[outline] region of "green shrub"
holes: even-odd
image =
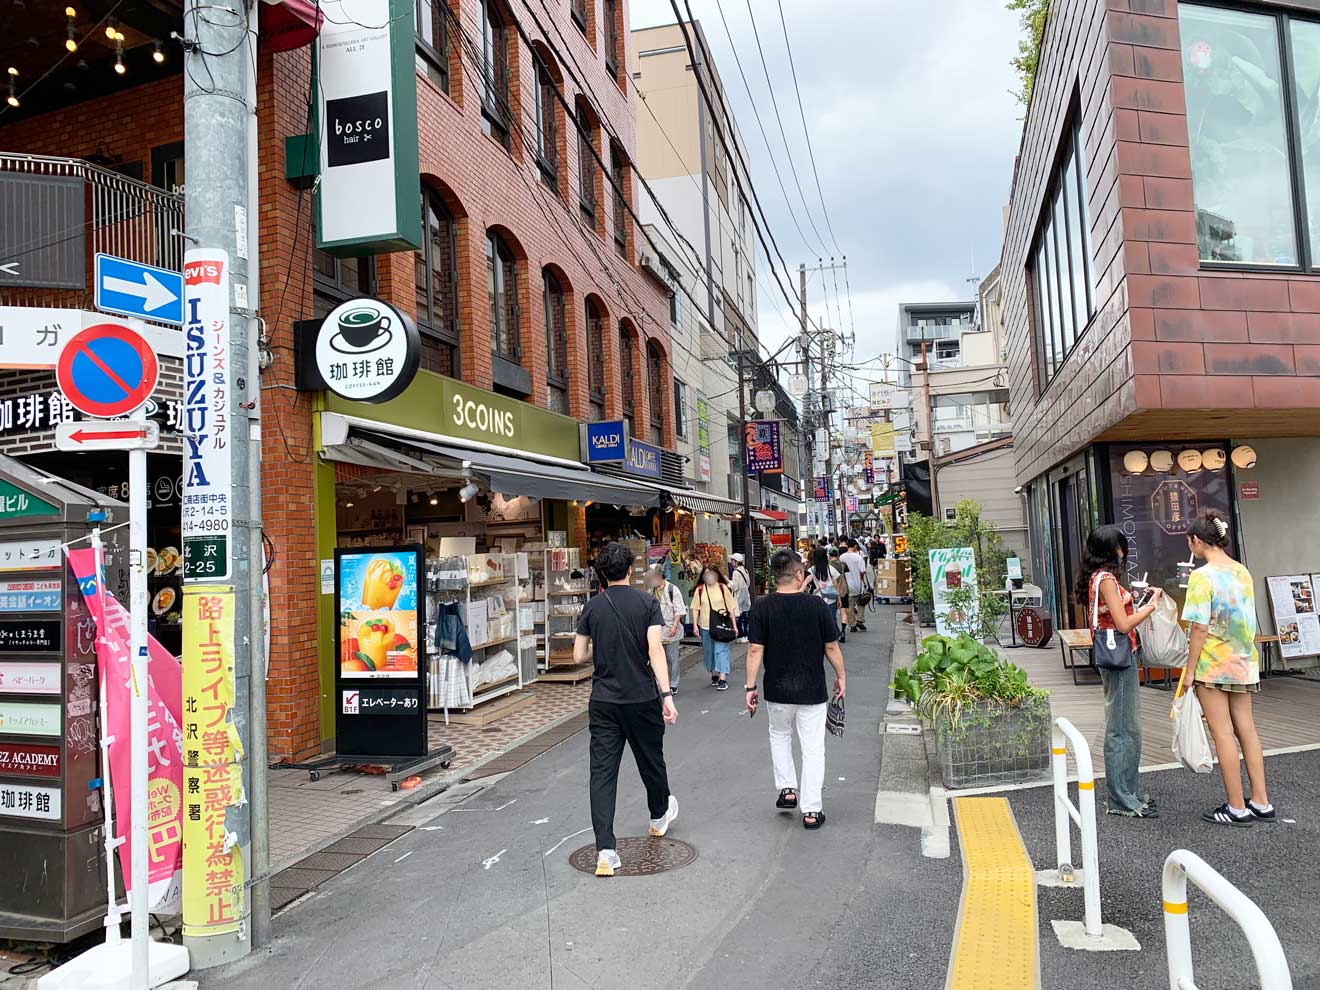
[[[978,702],[987,702],[1007,708],[1019,707],[1028,699],[1045,696],[1047,692],[1031,685],[1025,670],[1001,657],[998,652],[964,633],[955,638],[937,635],[929,636],[921,642],[921,650],[910,666],[896,669],[890,686],[896,696],[911,704],[923,720],[932,723],[940,718],[955,726],[963,709]]]

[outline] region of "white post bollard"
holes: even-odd
[[[1195,990],[1188,917],[1187,884],[1188,877],[1238,925],[1246,937],[1252,952],[1261,990],[1292,990],[1293,984],[1283,949],[1269,920],[1255,903],[1197,855],[1186,850],[1175,850],[1166,859],[1162,880],[1162,893],[1170,990]]]
[[[1065,738],[1056,719],[1052,729],[1051,757],[1055,808],[1056,862],[1061,882],[1071,882],[1073,866],[1071,855],[1071,826],[1066,813],[1068,800],[1067,793],[1067,751]]]

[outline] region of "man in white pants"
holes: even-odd
[[[822,800],[827,701],[824,661],[828,660],[835,672],[834,694],[841,699],[845,693],[845,668],[833,609],[818,596],[802,594],[807,570],[793,552],[781,549],[771,557],[770,567],[776,593],[759,598],[751,609],[747,658],[746,703],[750,717],[755,715],[760,701],[755,679],[764,664],[764,693],[768,708],[770,747],[778,796],[775,807],[785,810],[801,809],[804,828],[814,830],[825,822]],[[792,751],[792,737],[795,729],[802,754],[801,791]]]

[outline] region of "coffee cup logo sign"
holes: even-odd
[[[359,298],[343,303],[327,316],[318,330],[315,351],[316,369],[329,390],[346,399],[368,402],[383,402],[400,394],[413,381],[420,363],[420,339],[415,326],[394,308],[378,300]]]

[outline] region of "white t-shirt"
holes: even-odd
[[[840,561],[846,569],[846,579],[850,595],[859,593],[863,590],[866,568],[866,563],[861,554],[855,551],[850,550],[840,556]]]

